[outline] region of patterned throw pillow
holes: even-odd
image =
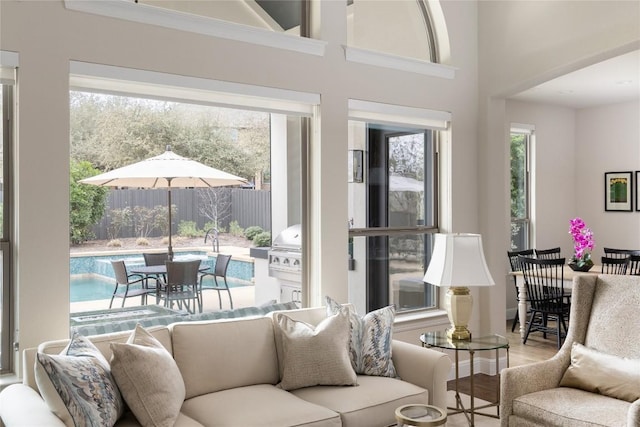
[[[142,327],[138,325],[126,343],[111,343],[111,349],[113,353],[111,363],[113,375],[121,391],[123,397],[136,418],[142,426],[155,426],[160,427],[173,426],[179,416],[186,392],[183,378],[173,357],[158,340]]]
[[[74,334],[67,347],[58,355],[54,355],[38,352],[35,365],[35,378],[40,392],[51,411],[55,413],[67,426],[113,426],[124,411],[124,404],[117,386],[110,372],[109,364],[99,350],[86,338],[78,334]]]
[[[349,322],[346,310],[340,310],[334,315],[328,317],[315,327],[304,322],[293,320],[283,313],[276,313],[275,318],[275,326],[281,334],[281,348],[278,352],[278,356],[282,358],[283,374],[278,387],[287,390],[291,390],[318,385],[357,385],[357,377],[351,365],[348,354],[349,334]]]
[[[392,333],[395,314],[395,309],[392,305],[367,313],[364,317],[360,317],[350,305],[349,307],[349,318],[351,327],[350,350],[351,363],[356,373],[366,375],[392,377],[398,377],[392,359]],[[339,311],[342,305],[331,298],[326,296],[327,315],[331,315]]]

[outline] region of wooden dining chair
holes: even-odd
[[[534,250],[535,254],[535,257],[539,259],[555,259],[560,258],[561,254],[561,248],[559,247],[553,247],[555,248],[543,249],[536,249]]]
[[[631,255],[640,255],[640,250],[622,249],[617,248],[603,247],[603,252],[604,250],[605,257],[612,258],[621,258],[623,259],[628,257]]]
[[[615,258],[604,256],[601,259],[601,274],[611,274],[626,275],[629,262],[629,257],[619,258]]]
[[[640,275],[640,255],[630,255],[629,258],[629,263],[627,269],[627,273],[630,275]]]
[[[519,255],[526,256],[531,256],[535,253],[533,249],[525,249],[527,250],[515,251],[507,251],[508,258],[510,264],[511,272],[515,272],[522,271],[519,260]],[[512,322],[511,332],[514,332],[516,326],[519,322],[519,309],[517,303],[516,308],[515,316]],[[517,279],[515,275],[513,277],[516,294],[516,302],[519,303],[519,293],[517,285]],[[526,313],[529,314],[529,311]]]
[[[564,288],[564,270],[565,258],[549,259],[542,259],[519,256],[527,291],[527,297],[530,304],[531,310],[523,342],[525,344],[531,332],[541,331],[545,339],[548,333],[557,335],[557,345],[560,349],[567,332],[567,326],[569,319],[570,305],[569,293]],[[552,317],[556,324],[555,328],[548,325]]]

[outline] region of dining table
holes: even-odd
[[[524,339],[526,330],[528,306],[527,305],[527,289],[525,285],[524,275],[522,271],[517,271],[515,272],[510,272],[509,275],[514,276],[516,281],[516,285],[518,290],[518,319],[520,327],[520,335],[522,339]],[[589,274],[601,274],[602,266],[598,265],[594,265],[588,272],[578,271],[573,270],[567,265],[563,265],[563,286],[570,291],[572,287],[574,278],[580,275]]]

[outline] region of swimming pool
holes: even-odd
[[[114,290],[115,284],[114,280],[107,279],[97,276],[84,276],[80,277],[72,277],[70,281],[70,302],[82,302],[100,300],[109,300]],[[226,278],[230,288],[245,286],[249,286],[251,283],[231,278]],[[213,277],[204,277],[204,286],[210,285],[213,281]],[[129,289],[135,289],[136,285],[132,285]]]

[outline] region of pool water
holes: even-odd
[[[105,280],[98,277],[73,277],[70,282],[70,302],[81,302],[99,300],[109,300],[114,290],[115,285],[114,281]],[[245,286],[250,284],[237,280],[227,278],[227,282],[230,288]],[[213,277],[204,277],[203,286],[213,285]],[[139,288],[139,285],[134,285],[129,288],[132,289]]]

